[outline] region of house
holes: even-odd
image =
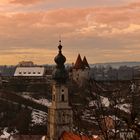
[[[17,67],[14,74],[15,77],[43,77],[45,74],[45,68],[43,67],[36,66],[34,67]]]

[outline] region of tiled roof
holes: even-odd
[[[80,54],[79,54],[76,61],[74,68],[77,69],[84,69],[85,68],[82,60]]]
[[[84,55],[83,62],[83,63],[85,67],[90,68],[90,67],[85,56]]]
[[[62,136],[61,136],[60,140],[102,140],[98,137],[94,137],[96,138],[93,137],[90,137],[82,135],[78,135],[70,132],[65,132],[67,131],[63,132]]]

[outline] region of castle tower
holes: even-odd
[[[80,54],[78,54],[77,60],[76,60],[74,68],[77,69],[83,69],[81,70],[85,69],[84,64],[81,58]]]
[[[73,67],[71,71],[71,77],[74,81],[78,83],[78,85],[82,85],[83,81],[88,80],[89,80],[90,76],[90,67],[87,60],[85,56],[84,57],[82,61],[81,57],[80,54],[79,54],[76,61],[74,66]]]
[[[59,51],[58,55],[56,56],[54,60],[57,65],[53,73],[53,79],[52,96],[52,104],[48,111],[48,135],[47,135],[49,140],[58,140],[63,132],[66,131],[70,132],[71,130],[72,132],[73,116],[73,115],[71,107],[69,105],[68,93],[67,82],[68,78],[68,74],[65,68],[64,64],[66,60],[65,56],[63,56],[62,51],[61,41],[58,43],[60,43],[58,47]]]
[[[87,60],[85,56],[84,55],[83,62],[83,63],[86,69],[90,69],[90,67]]]

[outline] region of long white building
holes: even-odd
[[[17,67],[15,71],[14,76],[18,76],[19,77],[20,76],[25,77],[23,76],[28,77],[38,77],[46,75],[45,74],[45,67],[33,66],[35,67]]]

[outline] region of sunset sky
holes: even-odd
[[[0,64],[16,64],[20,61],[25,60],[30,60],[37,64],[50,64],[54,63],[53,59],[57,52],[57,48],[60,35],[62,40],[63,50],[64,55],[67,57],[67,63],[71,63],[74,62],[79,52],[82,56],[86,56],[90,64],[91,63],[111,62],[122,61],[140,61],[140,0],[0,0]]]

